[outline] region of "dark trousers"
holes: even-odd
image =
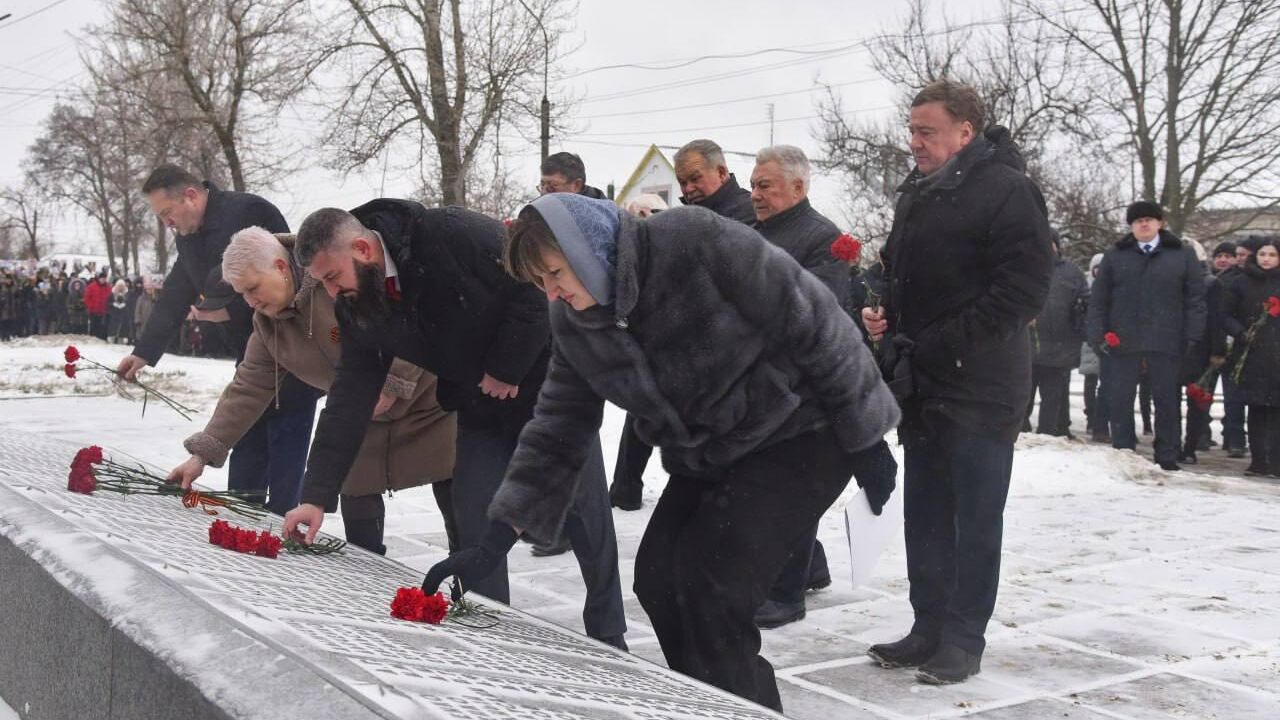
[[[668,665],[675,670],[779,711],[781,703],[772,667],[760,654],[760,634],[753,617],[793,549],[810,534],[826,509],[837,499],[852,475],[852,456],[844,452],[831,432],[825,429],[793,438],[750,454],[712,477],[672,474],[653,512],[637,552],[634,591],[651,622]]]
[[[228,489],[258,494],[270,512],[281,516],[296,507],[300,499],[301,487],[315,414],[315,398],[307,402],[299,399],[284,410],[268,409],[232,449],[228,467]]]
[[[653,448],[640,439],[634,432],[634,417],[628,413],[625,418],[612,480],[614,485],[643,487],[643,473],[653,452]]]
[[[1178,458],[1181,429],[1179,373],[1180,357],[1173,355],[1158,353],[1105,354],[1102,361],[1106,368],[1110,406],[1110,424],[1113,447],[1119,449],[1134,449],[1137,442],[1134,419],[1134,398],[1140,378],[1141,368],[1145,362],[1155,413],[1155,436],[1154,441],[1155,459],[1157,463],[1175,462]]]
[[[1251,460],[1249,467],[1251,471],[1261,473],[1280,474],[1280,407],[1254,405],[1250,404],[1248,410],[1249,445]]]
[[[1150,433],[1152,429],[1152,393],[1150,375],[1145,369],[1140,371],[1138,386],[1138,394],[1139,412],[1142,419],[1143,432],[1146,434]]]
[[[1069,415],[1069,386],[1071,369],[1051,367],[1040,365],[1032,365],[1032,399],[1028,406],[1028,419],[1034,404],[1034,400],[1037,390],[1040,396],[1040,405],[1036,433],[1057,436],[1066,436],[1070,422]]]
[[[1084,375],[1084,404],[1087,423],[1087,430],[1091,433],[1099,432],[1106,433],[1110,432],[1107,417],[1107,403],[1105,398],[1103,385],[1099,374]]]
[[[1189,396],[1186,399],[1186,430],[1185,439],[1182,447],[1188,455],[1193,453],[1198,449],[1201,438],[1208,438],[1211,431],[1210,426],[1211,419],[1210,410],[1201,410]]]
[[[1013,443],[975,433],[951,422],[935,418],[926,429],[900,429],[905,451],[904,507],[906,551],[911,604],[916,618],[911,632],[981,656],[985,647],[985,631],[995,606],[1000,574],[1003,516],[1012,471]]]
[[[1231,378],[1230,366],[1225,367],[1222,376],[1224,416],[1222,420],[1223,432],[1223,450],[1235,449],[1246,449],[1245,427],[1246,423],[1246,404],[1242,397],[1238,386]]]
[[[386,547],[383,543],[385,527],[385,505],[381,493],[357,496],[344,494],[340,495],[341,514],[348,543],[382,555],[386,555]],[[454,553],[460,548],[457,543],[457,531],[453,513],[451,489],[452,481],[447,479],[430,483],[438,507],[444,519],[449,551]]]
[[[88,314],[89,334],[102,340],[106,340],[108,335],[108,321],[107,316]]]
[[[627,632],[621,593],[617,545],[607,491],[602,454],[598,437],[594,442],[580,476],[578,490],[563,529],[578,562],[587,591],[583,612],[583,621],[587,635],[596,638],[610,638]],[[471,421],[465,409],[459,413],[457,452],[452,489],[452,499],[459,541],[463,548],[479,545],[488,527],[487,510],[506,473],[507,466],[518,444],[519,428],[490,420]],[[491,575],[472,584],[472,589],[496,601],[510,603],[510,593],[505,558]]]
[[[825,548],[817,538],[818,526],[816,523],[793,549],[783,568],[769,590],[768,599],[781,603],[788,604],[803,602],[806,590],[812,579],[831,575],[826,560]]]

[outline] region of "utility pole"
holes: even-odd
[[[769,123],[769,145],[773,147],[774,141],[774,129],[775,107],[775,103],[767,103],[767,115]]]
[[[542,33],[544,40],[544,86],[540,110],[541,132],[541,159],[545,160],[549,154],[550,124],[550,115],[551,105],[548,98],[549,70],[549,37],[540,17],[522,0],[518,0],[521,5],[534,19]]]

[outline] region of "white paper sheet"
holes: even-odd
[[[880,557],[888,546],[898,538],[903,527],[903,489],[899,487],[894,490],[879,516],[873,514],[864,492],[860,490],[845,507],[845,524],[850,553],[852,582],[855,588],[864,584],[870,579]]]

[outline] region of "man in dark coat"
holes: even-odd
[[[752,205],[750,192],[739,185],[734,175],[729,172],[722,150],[718,144],[708,139],[697,139],[685,144],[674,155],[673,162],[676,176],[682,192],[681,202],[686,205],[695,205],[707,208],[718,214],[749,225],[755,223],[756,215]]]
[[[751,199],[756,219],[755,227],[765,239],[783,250],[831,290],[843,307],[848,295],[850,277],[847,264],[832,255],[831,246],[840,233],[837,226],[811,206],[808,197],[810,165],[805,153],[796,146],[779,145],[759,150],[751,177]],[[831,579],[824,548],[817,538],[818,527],[816,523],[795,548],[756,616],[756,624],[765,628],[775,628],[803,618],[806,614],[805,591],[829,586]]]
[[[1069,389],[1071,370],[1079,366],[1084,331],[1088,284],[1082,271],[1071,262],[1061,257],[1059,240],[1055,232],[1053,246],[1055,259],[1049,294],[1043,309],[1034,322],[1031,332],[1033,341],[1032,401],[1038,389],[1041,401],[1036,433],[1069,437]],[[1028,417],[1033,406],[1028,404]]]
[[[331,207],[311,213],[298,231],[294,252],[300,265],[334,297],[342,344],[340,362],[319,420],[304,481],[302,504],[285,518],[286,533],[301,523],[309,526],[308,542],[337,503],[340,489],[357,455],[393,358],[401,358],[438,376],[437,399],[444,409],[458,412],[457,458],[451,491],[460,543],[465,547],[480,544],[486,528],[485,512],[504,475],[522,429],[529,422],[550,358],[547,300],[532,284],[517,282],[504,271],[501,260],[503,224],[481,214],[455,207],[430,209],[411,201],[379,198],[349,212]],[[564,528],[588,586],[583,620],[588,635],[625,649],[625,622],[614,530],[606,492],[602,454],[597,437]],[[509,585],[504,562],[468,585],[495,601],[509,602]],[[561,530],[557,527],[537,540],[554,542]]]
[[[878,513],[894,488],[896,464],[883,438],[900,414],[848,316],[818,280],[749,227],[697,207],[675,208],[640,222],[608,203],[565,194],[543,196],[521,212],[511,229],[506,258],[513,274],[539,282],[549,300],[554,347],[546,384],[490,511],[492,523],[484,545],[454,554],[429,570],[423,589],[432,592],[445,577],[481,574],[509,550],[519,531],[538,537],[554,534],[575,491],[579,470],[595,440],[606,400],[635,415],[640,436],[659,448],[671,477],[650,518],[635,560],[635,594],[649,617],[667,663],[673,669],[778,710],[782,708],[772,667],[760,654],[760,635],[752,617],[792,549],[854,477],[864,487],[871,510]]]
[[[1165,470],[1176,471],[1180,447],[1180,378],[1185,358],[1198,354],[1206,325],[1204,270],[1193,249],[1163,227],[1163,211],[1155,202],[1139,201],[1129,205],[1125,217],[1132,230],[1106,252],[1092,289],[1088,317],[1088,341],[1105,354],[1101,356],[1108,389],[1112,446],[1118,449],[1134,449],[1137,441],[1134,426],[1133,403],[1141,369],[1145,364],[1155,409],[1155,461]]]
[[[126,380],[133,380],[143,367],[157,364],[181,328],[193,305],[204,295],[217,295],[229,290],[208,282],[213,275],[234,232],[255,225],[276,233],[290,231],[278,208],[258,195],[223,190],[174,165],[161,165],[151,173],[141,188],[156,216],[176,233],[177,256],[150,317],[131,354],[121,360],[116,371]],[[229,489],[266,494],[274,476],[298,478],[305,463],[307,442],[314,418],[317,393],[290,375],[284,376],[279,406],[271,409],[233,448],[228,469]],[[226,303],[228,336],[238,339],[231,349],[239,362],[252,329],[252,312],[237,295]],[[291,508],[297,493],[296,483],[281,497],[269,503],[272,510],[281,514]]]
[[[971,86],[938,80],[915,96],[910,117],[911,147],[917,166],[900,188],[892,229],[882,254],[889,285],[880,313],[868,307],[861,312],[871,340],[881,342],[887,378],[902,402],[903,422],[898,434],[905,447],[905,529],[910,597],[916,620],[909,635],[898,642],[874,645],[868,652],[884,667],[919,667],[917,679],[930,683],[959,682],[978,672],[998,588],[1003,515],[1011,473],[1014,446],[1031,392],[1031,344],[1027,329],[1047,297],[1052,267],[1051,241],[1044,203],[1006,129],[986,128],[983,104]]]

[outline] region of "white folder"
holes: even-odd
[[[845,524],[851,560],[851,573],[854,588],[864,585],[871,577],[880,557],[888,546],[898,538],[903,527],[903,492],[900,484],[890,496],[879,516],[873,514],[864,490],[860,490],[845,506]]]

